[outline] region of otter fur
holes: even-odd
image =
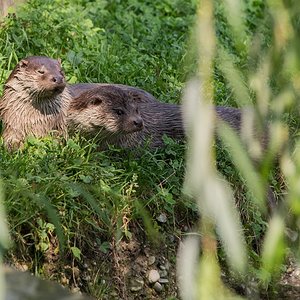
[[[125,148],[134,148],[148,143],[151,149],[163,146],[163,136],[165,135],[177,140],[183,140],[185,137],[185,133],[182,115],[182,108],[180,105],[165,103],[156,100],[154,96],[138,88],[121,85],[111,84],[77,84],[70,87],[72,95],[77,95],[70,105],[68,116],[68,120],[69,128],[73,131],[77,129],[86,136],[91,137],[98,135],[102,137],[102,141],[101,146],[111,144]],[[138,110],[143,121],[143,128],[134,132],[118,131],[114,131],[114,137],[107,135],[108,138],[98,130],[94,120],[94,126],[90,126],[90,119],[98,120],[102,126],[107,125],[111,122],[111,114],[108,115],[102,108],[103,102],[99,102],[99,106],[97,109],[97,101],[92,100],[92,108],[89,104],[91,99],[104,97],[103,95],[109,94],[109,110],[120,108],[120,97],[122,100],[123,107],[129,103],[134,102]],[[241,111],[235,108],[218,106],[216,109],[217,116],[230,124],[234,128],[239,130],[241,125]],[[115,120],[123,121],[115,115],[114,115]]]
[[[70,105],[67,118],[69,133],[79,132],[87,137],[96,138],[101,143],[100,148],[105,148],[109,144],[116,144],[121,145],[123,137],[143,129],[144,123],[139,111],[139,103],[133,94],[123,89],[116,85],[108,85],[104,88],[101,86],[85,91],[73,100]]]
[[[66,120],[67,110],[71,97],[66,86],[65,78],[61,66],[60,61],[42,56],[32,56],[21,60],[14,69],[5,83],[3,95],[0,104],[0,115],[3,125],[3,138],[5,146],[10,149],[14,149],[20,147],[28,136],[41,137],[45,136],[52,131],[57,131],[61,136],[66,136]]]

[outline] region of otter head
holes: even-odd
[[[76,121],[80,127],[89,132],[111,135],[112,134],[125,134],[143,130],[143,120],[139,112],[139,107],[138,102],[130,96],[130,94],[117,87],[104,87],[95,88],[83,93],[72,102],[71,106],[71,110],[75,111],[77,116]]]
[[[32,95],[33,99],[39,99],[37,100],[47,99],[51,98],[63,92],[66,85],[64,74],[62,70],[60,60],[57,60],[42,56],[32,56],[21,60],[14,69],[6,82],[6,86],[10,86],[17,90],[25,91]]]

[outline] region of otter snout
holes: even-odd
[[[143,119],[140,117],[135,117],[137,118],[133,119],[133,123],[135,127],[139,130],[142,129],[144,124],[143,123]]]
[[[57,75],[59,76],[54,76],[52,77],[52,81],[57,84],[65,84],[65,81],[63,76],[61,75]]]

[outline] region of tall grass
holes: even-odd
[[[217,260],[217,240],[220,240],[227,258],[229,268],[247,285],[249,280],[255,279],[257,286],[267,288],[273,279],[278,279],[282,265],[289,249],[293,249],[294,255],[298,258],[299,235],[295,233],[299,230],[299,216],[298,171],[298,142],[295,138],[295,124],[299,118],[298,102],[299,94],[298,84],[300,60],[298,53],[298,18],[296,13],[300,8],[300,4],[277,1],[268,1],[263,10],[264,17],[263,22],[267,29],[258,27],[256,32],[250,37],[247,31],[245,2],[237,0],[222,3],[202,0],[199,4],[195,38],[198,50],[196,57],[198,64],[197,79],[191,84],[187,84],[184,105],[190,128],[190,135],[185,188],[197,201],[201,214],[199,229],[202,237],[197,241],[187,240],[179,252],[178,271],[182,278],[182,299],[231,299],[235,296],[228,292],[220,282],[220,266]],[[215,170],[215,155],[212,147],[216,130],[249,192],[247,201],[256,203],[262,214],[266,214],[266,207],[270,205],[267,191],[274,168],[278,179],[280,172],[284,175],[285,197],[280,197],[276,208],[269,217],[267,229],[261,243],[262,250],[259,254],[259,263],[253,271],[253,262],[250,249],[246,247],[245,238],[237,212],[233,202],[233,194],[228,184]],[[246,108],[243,112],[243,121],[240,138],[225,124],[218,124],[212,109],[213,92],[218,83],[213,80],[216,71],[221,73],[237,105]],[[232,49],[225,47],[215,27],[218,22],[217,15],[221,10],[230,32]],[[191,247],[201,248],[200,261],[194,256],[194,270],[187,270],[182,266],[191,259]],[[184,278],[190,278],[193,284]],[[191,278],[191,271],[195,276]]]

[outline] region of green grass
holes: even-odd
[[[197,219],[195,205],[180,194],[185,172],[185,147],[168,140],[166,148],[152,152],[142,148],[138,154],[119,149],[97,152],[94,144],[75,138],[64,145],[47,138],[41,141],[30,140],[23,151],[9,154],[4,148],[0,147],[0,170],[5,188],[5,204],[13,242],[12,254],[20,258],[32,259],[31,269],[43,274],[43,265],[48,250],[51,246],[51,236],[57,234],[64,249],[67,261],[81,258],[92,249],[99,247],[105,252],[110,250],[108,246],[115,237],[117,241],[124,237],[131,239],[132,229],[136,223],[154,241],[159,231],[164,238],[169,232],[181,235],[182,226]],[[95,1],[32,0],[0,24],[0,90],[13,67],[20,59],[30,55],[44,55],[61,58],[68,82],[110,82],[127,84],[145,89],[164,102],[179,103],[185,80],[194,71],[195,59],[188,49],[191,43],[189,39],[196,13],[196,1],[170,0],[139,1],[135,0]],[[250,246],[257,248],[266,226],[265,220],[255,205],[247,200],[240,177],[224,150],[220,149],[218,153],[218,167],[235,188],[236,195],[245,226],[245,233]],[[217,2],[216,28],[220,43],[241,67],[246,67],[247,53],[237,51],[232,38],[232,34],[222,13],[223,5]],[[216,63],[215,74],[215,104],[239,106]],[[247,1],[247,34],[250,39],[263,22],[264,1]],[[164,229],[155,219],[163,212],[169,217]],[[56,230],[53,234],[53,224]]]

